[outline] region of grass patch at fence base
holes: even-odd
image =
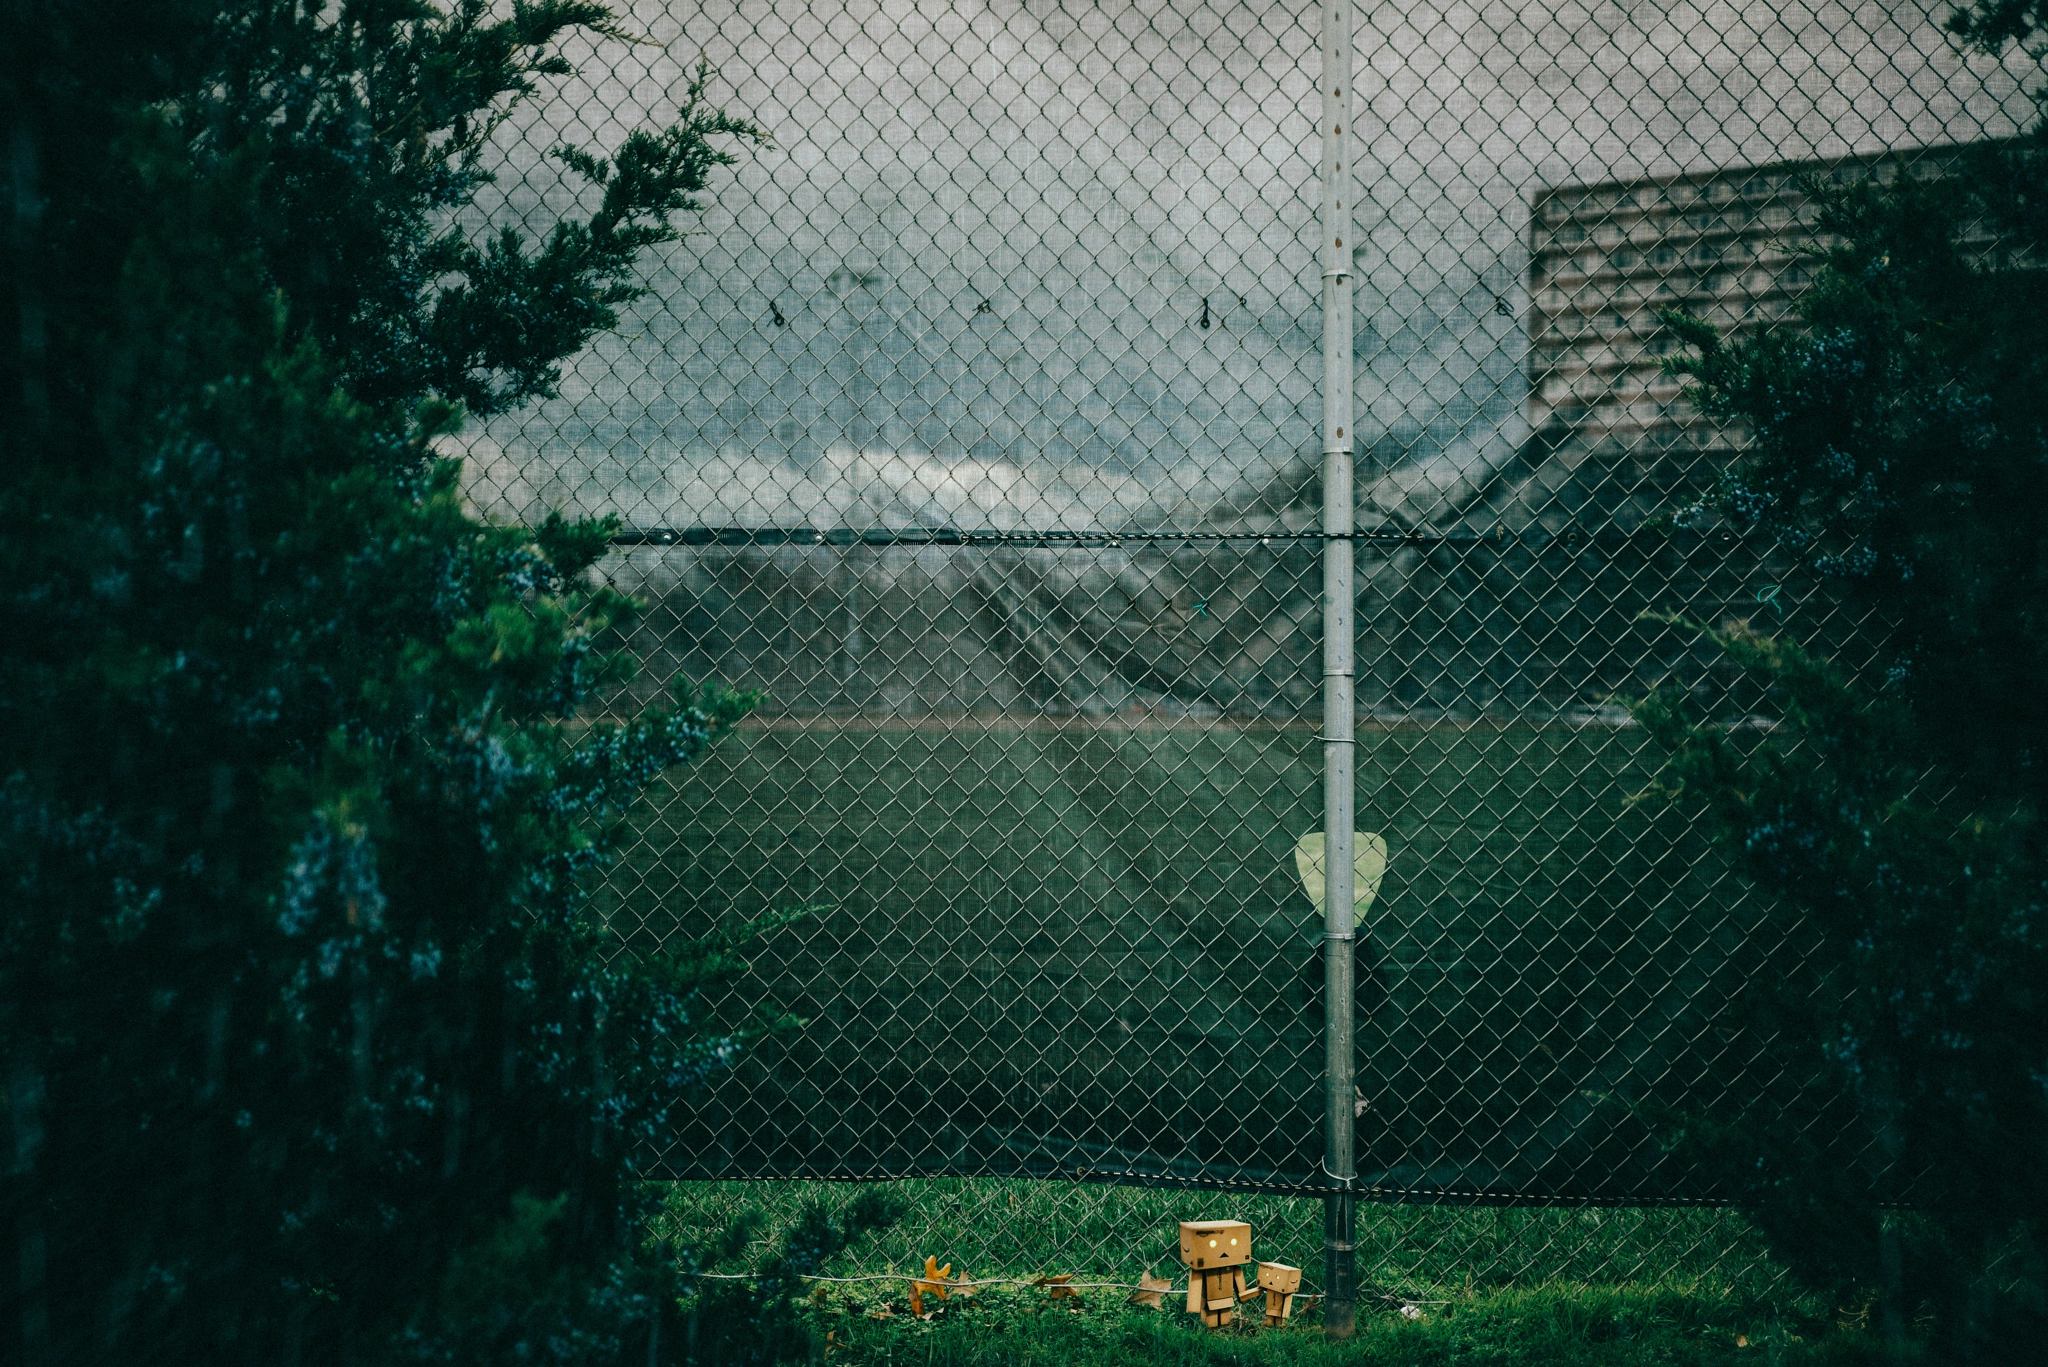
[[[1528,1289],[1556,1283],[1669,1286],[1746,1303],[1763,1303],[1784,1296],[1784,1277],[1740,1214],[1717,1208],[1519,1208],[1365,1204],[1358,1209],[1356,1236],[1360,1282],[1368,1293],[1390,1299],[1441,1299],[1475,1290]],[[1071,1272],[1088,1279],[1133,1282],[1148,1269],[1172,1275],[1179,1220],[1234,1217],[1253,1224],[1256,1256],[1304,1267],[1310,1290],[1320,1289],[1322,1204],[1312,1199],[1022,1179],[926,1179],[891,1183],[905,1213],[894,1227],[853,1250],[834,1271],[849,1276],[908,1274],[928,1255],[981,1277]],[[807,1200],[841,1207],[860,1189],[851,1183],[780,1181],[676,1183],[664,1211],[668,1233],[686,1245],[700,1243],[750,1210],[765,1219],[756,1247],[773,1248]]]
[[[1131,1306],[1120,1288],[1089,1289],[1076,1301],[1057,1301],[1027,1285],[987,1286],[971,1299],[925,1300],[928,1319],[910,1315],[909,1282],[928,1255],[980,1281],[1072,1272],[1078,1281],[1136,1282],[1145,1270],[1185,1283],[1171,1252],[1178,1220],[1229,1215],[1253,1223],[1256,1255],[1303,1266],[1308,1292],[1321,1289],[1321,1206],[1313,1200],[1025,1180],[937,1179],[893,1183],[904,1217],[827,1268],[833,1277],[873,1279],[828,1282],[804,1313],[819,1355],[835,1363],[1024,1367],[1028,1364],[1447,1364],[1862,1363],[1877,1360],[1873,1342],[1862,1330],[1841,1325],[1844,1313],[1796,1290],[1736,1212],[1693,1208],[1494,1208],[1368,1205],[1359,1209],[1360,1333],[1348,1346],[1328,1344],[1312,1301],[1294,1326],[1268,1330],[1252,1301],[1229,1332],[1206,1332],[1169,1296],[1162,1308]],[[752,1252],[717,1270],[743,1274],[775,1247],[806,1201],[841,1207],[860,1189],[848,1183],[677,1183],[668,1194],[664,1232],[689,1246],[752,1210],[765,1218]]]
[[[1241,1324],[1217,1333],[1203,1329],[1171,1303],[1159,1309],[1085,1302],[1071,1309],[1045,1301],[1042,1293],[1006,1293],[943,1306],[928,1320],[872,1319],[864,1308],[814,1312],[811,1332],[833,1362],[915,1367],[1119,1367],[1136,1363],[1191,1367],[1365,1367],[1369,1364],[1456,1364],[1461,1367],[1628,1367],[1638,1364],[1867,1364],[1880,1358],[1868,1333],[1837,1328],[1824,1316],[1787,1307],[1735,1303],[1709,1293],[1654,1286],[1557,1284],[1539,1288],[1477,1291],[1446,1303],[1415,1307],[1420,1319],[1405,1318],[1396,1304],[1361,1305],[1357,1336],[1346,1344],[1329,1342],[1313,1312],[1286,1329]]]

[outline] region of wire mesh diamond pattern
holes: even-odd
[[[558,398],[486,425],[466,449],[470,497],[492,517],[617,514],[626,529],[602,572],[649,605],[635,637],[643,675],[607,703],[628,716],[675,674],[767,689],[769,703],[703,762],[675,774],[639,819],[606,903],[629,949],[791,906],[813,912],[759,944],[721,1017],[790,1010],[807,1020],[689,1105],[661,1170],[683,1178],[1044,1178],[1234,1189],[1306,1249],[1322,1148],[1322,923],[1295,873],[1295,842],[1321,827],[1318,9],[1299,0],[717,0],[691,7],[641,0],[627,17],[646,37],[577,53],[584,73],[505,125],[499,206],[542,231],[571,190],[547,154],[561,141],[602,146],[674,107],[701,60],[713,100],[769,132],[711,188],[687,238],[648,261],[653,293],[569,369]],[[1706,678],[1711,662],[1648,612],[1764,621],[1853,654],[1857,631],[1802,574],[1707,522],[1662,521],[1700,498],[1744,438],[1699,419],[1666,373],[1665,307],[1741,331],[1784,318],[1805,283],[1811,176],[1938,174],[1943,147],[2015,133],[2030,111],[2015,72],[1959,55],[1935,6],[1845,3],[1809,10],[1553,1],[1359,6],[1355,12],[1358,825],[1388,842],[1388,871],[1360,925],[1356,1101],[1360,1184],[1382,1199],[1602,1206],[1712,1200],[1636,1119],[1644,1103],[1738,1094],[1755,1047],[1722,1019],[1739,984],[1800,942],[1681,825],[1631,802],[1656,764],[1619,703],[1664,678]],[[1530,1247],[1565,1263],[1626,1211],[1514,1212],[1520,1242],[1456,1255],[1511,1277]],[[1629,1245],[1634,1266],[1744,1246],[1725,1216],[1707,1209]],[[1102,1257],[1150,1256],[1114,1212],[1139,1194],[1075,1186],[1058,1195]],[[1454,1234],[1421,1207],[1373,1216],[1381,1266],[1422,1265]]]

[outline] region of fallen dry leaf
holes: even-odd
[[[938,1266],[936,1258],[929,1256],[924,1260],[924,1277],[913,1282],[913,1289],[931,1293],[941,1299],[949,1298],[951,1287],[952,1265]]]
[[[1140,1289],[1132,1292],[1127,1299],[1130,1304],[1158,1307],[1163,1304],[1164,1295],[1173,1288],[1170,1279],[1158,1278],[1153,1275],[1151,1269],[1147,1268],[1141,1278]]]
[[[1079,1290],[1069,1285],[1072,1281],[1075,1274],[1058,1274],[1056,1275],[1041,1275],[1031,1284],[1046,1288],[1049,1297],[1055,1300],[1080,1298]]]

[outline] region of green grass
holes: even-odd
[[[1312,993],[1318,925],[1290,866],[1294,840],[1320,824],[1319,744],[1310,730],[1072,719],[1060,723],[782,724],[746,728],[685,771],[645,814],[614,885],[616,926],[642,944],[790,905],[822,909],[759,946],[724,1010],[791,1009],[811,1022],[794,1045],[760,1050],[692,1113],[669,1158],[679,1175],[906,1175],[1017,1157],[1005,1135],[1062,1135],[1174,1160],[1214,1177],[1244,1166],[1301,1167],[1319,1146],[1321,1012]],[[1445,725],[1366,730],[1361,740],[1358,826],[1388,837],[1391,867],[1361,940],[1361,1167],[1389,1181],[1566,1194],[1643,1189],[1653,1148],[1600,1099],[1743,1085],[1715,1010],[1775,947],[1754,936],[1757,917],[1687,832],[1631,803],[1655,765],[1639,734],[1602,727]],[[905,1217],[843,1259],[832,1284],[808,1327],[833,1363],[937,1364],[1866,1362],[1867,1344],[1790,1289],[1741,1218],[1719,1209],[1365,1205],[1359,1215],[1362,1334],[1351,1346],[1328,1347],[1316,1325],[1207,1334],[1178,1307],[1129,1307],[1118,1292],[1091,1292],[1072,1310],[1029,1290],[992,1290],[919,1321],[906,1315],[907,1275],[928,1255],[980,1276],[1061,1273],[1120,1283],[1172,1271],[1176,1221],[1230,1215],[1252,1221],[1259,1255],[1300,1265],[1320,1284],[1321,1205],[1306,1199],[1053,1181],[934,1178],[899,1183]],[[687,1245],[753,1207],[766,1215],[757,1260],[806,1199],[848,1200],[845,1183],[688,1181],[672,1188],[666,1220]]]
[[[1275,1329],[1238,1324],[1225,1331],[1204,1331],[1182,1309],[1086,1304],[1071,1311],[1024,1292],[942,1307],[931,1321],[874,1320],[854,1308],[816,1313],[811,1332],[846,1349],[829,1355],[836,1361],[911,1367],[1086,1367],[1134,1364],[1297,1367],[1443,1364],[1447,1367],[1629,1367],[1639,1364],[1862,1364],[1879,1361],[1868,1335],[1834,1329],[1812,1316],[1785,1317],[1769,1307],[1735,1306],[1681,1290],[1647,1286],[1558,1286],[1476,1293],[1445,1304],[1416,1307],[1420,1320],[1402,1319],[1397,1306],[1363,1311],[1353,1341],[1331,1344],[1311,1313],[1301,1325]]]
[[[1360,1207],[1356,1235],[1361,1283],[1382,1299],[1438,1298],[1472,1289],[1531,1288],[1557,1281],[1683,1285],[1759,1301],[1781,1293],[1782,1279],[1743,1219],[1714,1208],[1517,1208],[1368,1204]],[[1236,1217],[1252,1222],[1258,1256],[1307,1268],[1311,1289],[1320,1279],[1322,1208],[1317,1200],[1017,1179],[928,1179],[891,1184],[903,1199],[903,1216],[892,1230],[855,1251],[846,1267],[855,1276],[917,1268],[926,1254],[975,1273],[1010,1275],[1071,1272],[1095,1279],[1134,1281],[1141,1271],[1173,1265],[1179,1220]],[[792,1182],[676,1183],[666,1205],[672,1233],[694,1244],[751,1210],[766,1218],[758,1248],[773,1247],[806,1199],[842,1203],[857,1189],[853,1184]]]
[[[1252,1220],[1257,1256],[1304,1265],[1309,1290],[1320,1282],[1318,1208],[1307,1202],[1023,1181],[935,1180],[895,1184],[905,1217],[828,1268],[830,1276],[872,1279],[829,1283],[805,1313],[810,1338],[837,1363],[1022,1367],[1028,1364],[1467,1364],[1604,1366],[1641,1363],[1862,1363],[1876,1360],[1866,1334],[1839,1326],[1840,1312],[1799,1294],[1766,1258],[1739,1216],[1701,1209],[1517,1210],[1368,1206],[1359,1211],[1361,1306],[1359,1336],[1346,1346],[1327,1343],[1313,1305],[1289,1328],[1266,1329],[1252,1301],[1227,1333],[1203,1330],[1172,1296],[1159,1308],[1129,1305],[1122,1290],[1087,1290],[1078,1302],[1054,1302],[1028,1286],[991,1287],[969,1300],[926,1301],[927,1319],[909,1315],[908,1280],[927,1254],[979,1278],[1071,1272],[1081,1281],[1133,1282],[1145,1268],[1178,1279],[1181,1270],[1165,1255],[1178,1219],[1229,1215]],[[806,1199],[843,1205],[857,1188],[817,1183],[686,1183],[669,1194],[666,1231],[688,1245],[750,1208],[767,1217],[753,1251],[718,1270],[743,1274],[764,1255]]]
[[[637,945],[794,905],[819,911],[750,951],[752,970],[724,1005],[730,1018],[770,1005],[812,1022],[797,1042],[763,1051],[727,1079],[681,1139],[675,1176],[788,1176],[1000,1170],[1045,1134],[1099,1145],[1206,1176],[1248,1168],[1299,1174],[1315,1160],[1320,1129],[1319,921],[1292,871],[1294,841],[1321,824],[1320,748],[1313,729],[1073,718],[1058,722],[780,723],[743,729],[683,771],[642,816],[614,882],[614,924]],[[1359,993],[1360,1169],[1393,1185],[1630,1196],[1657,1187],[1653,1149],[1610,1103],[1674,1090],[1742,1087],[1714,1013],[1775,946],[1753,938],[1756,916],[1686,831],[1632,803],[1656,762],[1639,733],[1598,726],[1449,724],[1363,730],[1356,823],[1389,839],[1389,872],[1363,929]]]

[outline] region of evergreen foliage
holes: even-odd
[[[669,127],[632,132],[608,155],[563,148],[559,160],[586,184],[585,203],[539,241],[473,221],[491,137],[514,101],[565,71],[564,38],[623,33],[605,7],[580,0],[346,0],[57,0],[12,11],[4,72],[14,209],[0,344],[0,1021],[7,1115],[0,1358],[9,1361],[663,1361],[674,1352],[677,1257],[647,1242],[636,1162],[676,1101],[745,1043],[701,1024],[695,994],[735,965],[730,938],[639,963],[618,955],[584,894],[633,795],[744,715],[751,697],[679,683],[671,706],[619,727],[579,722],[578,704],[624,666],[608,645],[634,605],[587,578],[611,528],[553,517],[537,528],[492,527],[469,515],[433,442],[466,420],[550,392],[561,364],[633,298],[639,253],[674,236],[730,144],[762,136],[688,87]]]
[[[1852,619],[1868,624],[1872,657],[1835,662],[1737,621],[1705,629],[1752,692],[1666,689],[1636,705],[1635,715],[1670,752],[1662,792],[1700,815],[1729,859],[1812,938],[1812,955],[1759,975],[1760,1037],[1773,1038],[1779,1085],[1745,1115],[1685,1116],[1672,1137],[1694,1160],[1719,1166],[1787,1258],[1816,1282],[1880,1287],[1892,1334],[1921,1319],[1934,1355],[2016,1363],[2048,1355],[2048,868],[2048,319],[2048,142],[2042,134],[1960,151],[1940,175],[1812,188],[1822,201],[1822,264],[1797,326],[1726,346],[1705,323],[1673,314],[1666,320],[1697,353],[1676,363],[1708,413],[1748,426],[1754,441],[1701,516],[1771,541],[1803,562]],[[2037,7],[1990,4],[1955,16],[1953,29],[1992,48],[2036,35]],[[1757,688],[1778,725],[1768,733],[1740,723]]]
[[[825,1334],[804,1312],[830,1296],[831,1285],[808,1280],[871,1232],[893,1227],[903,1213],[901,1202],[882,1187],[862,1187],[844,1202],[830,1202],[815,1195],[803,1200],[794,1219],[774,1245],[774,1251],[747,1276],[699,1278],[688,1301],[690,1360],[742,1367],[810,1358]],[[733,1230],[733,1235],[758,1233],[762,1215],[756,1208]],[[708,1250],[699,1267],[716,1261],[716,1251]]]

